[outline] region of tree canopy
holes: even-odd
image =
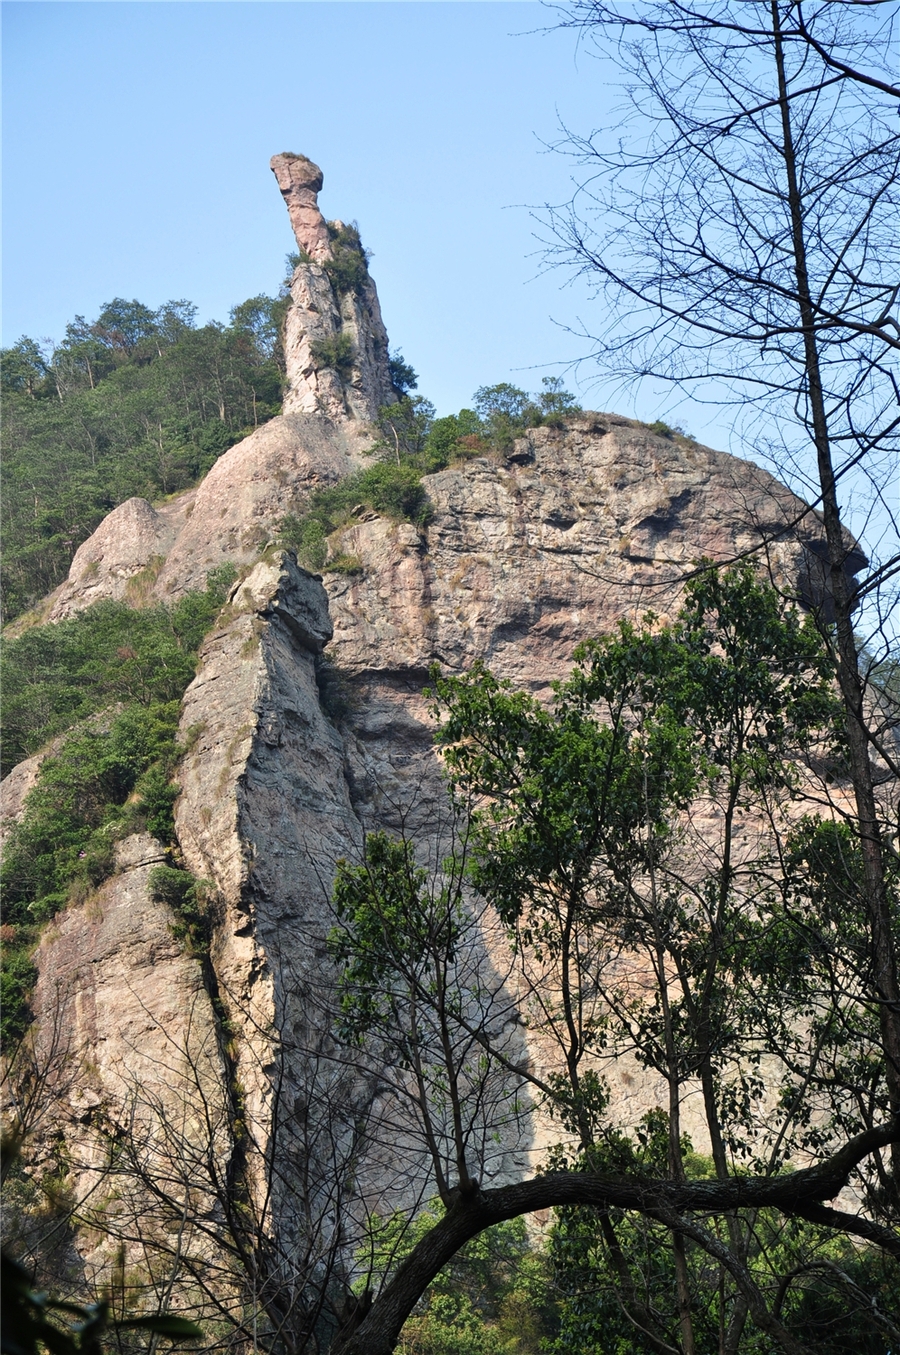
[[[60,344],[49,350],[26,336],[0,355],[4,406],[3,475],[3,522],[5,565],[5,620],[11,619],[54,588],[64,578],[74,552],[112,508],[134,494],[154,499],[180,490],[200,479],[223,451],[280,410],[283,369],[280,330],[286,299],[256,296],[233,308],[229,324],[196,325],[196,308],[187,301],[169,301],[154,311],[136,300],[112,299],[92,323],[77,315]]]

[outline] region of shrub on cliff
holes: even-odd
[[[351,293],[361,293],[368,278],[367,252],[363,249],[356,224],[342,225],[327,223],[332,245],[332,257],[324,262],[323,268],[339,297]]]
[[[189,594],[172,606],[136,611],[120,603],[103,602],[55,626],[37,627],[0,647],[4,701],[10,734],[4,753],[12,763],[43,746],[49,737],[71,731],[43,761],[37,781],[26,799],[22,818],[9,832],[0,869],[2,891],[4,1036],[11,1039],[28,1024],[27,995],[35,976],[29,956],[41,926],[72,898],[81,898],[111,873],[115,840],[142,828],[166,844],[174,839],[173,806],[179,790],[172,780],[180,750],[177,739],[181,695],[193,676],[196,650],[222,605],[235,571],[226,565],[210,574],[206,590]]]
[[[359,510],[369,509],[380,515],[399,521],[408,521],[423,525],[427,519],[428,501],[419,473],[413,465],[381,462],[314,493],[303,513],[286,515],[281,521],[280,540],[284,546],[295,551],[299,561],[307,567],[316,570],[327,567],[328,536],[340,527],[351,524]]]
[[[228,447],[280,411],[283,364],[280,331],[286,299],[256,296],[233,308],[229,324],[196,325],[195,308],[185,301],[168,302],[155,312],[138,302],[113,299],[93,322],[76,316],[61,342],[51,351],[25,336],[3,353],[1,374],[4,403],[3,478],[3,530],[5,553],[4,618],[11,619],[50,591],[64,578],[74,552],[111,509],[134,494],[152,499],[181,490],[201,478]]]
[[[343,379],[352,371],[355,358],[355,350],[352,338],[346,332],[342,331],[334,335],[312,342],[310,346],[312,357],[319,367],[329,368],[337,371]]]

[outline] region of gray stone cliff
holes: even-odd
[[[649,608],[664,618],[676,606],[685,573],[700,556],[728,562],[764,541],[770,567],[787,590],[801,597],[815,586],[816,517],[766,472],[744,461],[611,414],[580,413],[521,435],[507,456],[477,457],[425,478],[433,513],[426,529],[367,515],[334,536],[330,554],[357,557],[359,572],[310,575],[274,545],[279,519],[317,486],[333,482],[361,464],[376,407],[391,397],[385,337],[373,284],[340,299],[324,271],[331,242],[315,200],[322,176],[310,162],[281,156],[272,161],[307,261],[296,267],[286,328],[289,386],[284,413],[223,455],[199,487],[158,508],[134,498],[113,511],[76,554],[68,580],[52,599],[49,619],[63,618],[103,597],[165,600],[203,583],[208,570],[228,559],[244,570],[207,641],[184,701],[177,834],[185,865],[209,885],[211,941],[207,970],[173,938],[164,905],[150,901],[146,879],[161,850],[148,838],[121,844],[118,871],[94,897],[65,910],[48,930],[39,950],[38,1040],[53,1041],[64,1027],[67,1055],[55,1092],[60,1130],[77,1140],[94,1107],[123,1109],[137,1087],[149,1088],[159,1111],[187,1094],[189,1063],[197,1096],[224,1097],[222,1050],[212,1033],[227,1013],[231,1057],[256,1135],[294,1134],[273,1111],[286,1084],[298,1098],[309,1077],[309,1050],[326,1039],[328,895],[337,859],[358,854],[366,829],[413,830],[433,856],[440,847],[442,784],[423,687],[430,664],[461,672],[481,658],[497,673],[539,694],[568,671],[575,644]],[[540,1153],[547,1127],[528,1121],[483,1164],[486,1179],[512,1175]],[[352,335],[357,359],[349,379],[316,367],[310,344],[340,332]],[[656,1088],[624,1068],[617,1091],[623,1107],[655,1102]],[[10,777],[10,815],[15,815],[35,770],[25,766]],[[385,1164],[362,1173],[375,1191]]]

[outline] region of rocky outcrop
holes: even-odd
[[[12,769],[0,784],[0,849],[10,828],[21,818],[24,809],[25,799],[37,782],[41,765],[52,750],[53,744],[40,752],[25,759]]]
[[[173,501],[155,508],[142,498],[133,497],[114,509],[76,552],[66,582],[55,592],[47,620],[60,620],[100,600],[109,599],[141,605],[149,599],[163,563],[192,512],[197,490],[191,489]]]
[[[321,169],[305,156],[286,151],[271,158],[270,165],[286,204],[298,249],[317,264],[331,257],[331,240],[326,223],[318,206],[317,196],[323,185],[323,175]]]
[[[305,257],[295,270],[285,332],[288,378],[284,412],[222,456],[198,489],[156,509],[139,499],[118,507],[79,551],[49,615],[57,620],[100,598],[169,599],[203,584],[210,569],[230,560],[243,571],[204,649],[184,701],[176,826],[183,861],[210,891],[210,945],[202,966],[172,934],[173,916],[149,891],[149,870],[162,859],[158,845],[143,837],[122,845],[117,874],[95,896],[61,914],[40,945],[37,1004],[41,1040],[65,1030],[77,1076],[57,1093],[61,1114],[75,1136],[96,1105],[125,1107],[131,1088],[143,1082],[164,1119],[168,1078],[180,1097],[199,1074],[201,1098],[226,1083],[215,1022],[228,1019],[233,1072],[255,1140],[265,1146],[271,1133],[300,1160],[317,1078],[329,1076],[329,895],[337,859],[357,856],[367,829],[403,830],[415,834],[424,858],[440,863],[447,828],[444,790],[424,688],[430,664],[461,672],[482,658],[500,675],[539,694],[567,673],[576,643],[611,628],[622,616],[671,615],[693,564],[702,557],[725,563],[757,549],[786,593],[802,598],[821,591],[819,518],[763,469],[613,414],[577,413],[559,427],[530,429],[505,454],[472,457],[425,479],[431,518],[422,528],[364,513],[329,543],[342,568],[313,576],[273,544],[281,516],[302,506],[311,491],[363,465],[372,416],[391,395],[385,332],[369,275],[342,292],[329,274],[332,236],[315,202],[322,174],[301,156],[272,161]],[[525,1118],[490,1148],[484,1179],[506,1178],[541,1151],[547,1126]],[[614,1091],[623,1109],[657,1103],[658,1087],[623,1063]],[[353,1166],[374,1196],[391,1169],[389,1134],[383,1158]],[[14,771],[8,800],[16,813],[35,768]],[[353,361],[328,368],[320,354],[342,337]],[[293,1205],[280,1196],[273,1206],[289,1235]],[[491,964],[491,939],[484,935],[485,967]]]
[[[682,438],[661,437],[636,421],[603,413],[570,417],[564,429],[538,428],[520,437],[507,457],[474,459],[425,478],[433,513],[426,530],[374,518],[346,529],[333,543],[334,554],[359,560],[356,574],[326,574],[335,631],[332,661],[366,681],[380,672],[415,681],[433,661],[455,671],[483,658],[501,675],[536,690],[566,673],[578,641],[611,628],[620,617],[652,610],[664,618],[677,602],[687,572],[702,556],[724,563],[763,545],[772,571],[788,591],[802,597],[809,586],[809,553],[798,538],[818,539],[818,517],[770,475],[756,466]]]
[[[47,1090],[52,1128],[72,1140],[98,1116],[117,1121],[134,1107],[158,1121],[180,1122],[186,1105],[206,1097],[212,1105],[221,1101],[224,1081],[213,1012],[199,966],[172,931],[175,920],[169,906],[154,899],[149,885],[152,870],[167,860],[164,847],[146,834],[135,834],[116,845],[116,874],[82,904],[68,907],[45,932],[36,956],[40,976],[33,1003],[36,1019],[37,1061],[52,1072]],[[91,1172],[90,1134],[82,1135],[78,1168]]]
[[[345,419],[332,421],[321,414],[291,415],[274,418],[220,457],[196,492],[193,506],[154,584],[153,597],[165,600],[192,588],[202,587],[208,571],[227,561],[245,566],[257,559],[266,546],[276,539],[281,518],[301,508],[312,491],[344,477],[360,464],[363,449],[372,442],[363,426]]]
[[[364,422],[373,421],[381,407],[395,400],[388,367],[388,341],[374,284],[367,274],[356,288],[341,292],[331,282],[325,268],[313,262],[298,264],[291,282],[292,305],[285,319],[284,344],[288,381],[284,399],[284,413],[309,413],[319,409],[333,419],[348,418]]]
[[[316,200],[323,183],[322,170],[305,157],[285,152],[272,158],[270,164],[287,206],[301,258],[291,280],[291,306],[285,321],[284,346],[288,381],[284,405],[285,413],[323,412],[332,418],[348,417],[366,422],[375,418],[380,407],[395,400],[388,368],[388,340],[381,316],[376,289],[368,273],[365,256],[355,235],[348,236],[342,222],[326,223]],[[353,256],[355,277],[338,276],[332,268],[342,251]]]
[[[388,364],[388,344],[375,285],[359,252],[354,284],[346,287],[329,276],[333,232],[340,232],[341,222],[326,224],[315,199],[322,182],[321,170],[302,156],[280,155],[272,161],[304,257],[294,270],[283,335],[286,369],[283,411],[221,456],[200,486],[155,507],[136,497],[114,509],[76,553],[67,579],[46,603],[42,618],[57,621],[99,600],[111,598],[139,605],[203,586],[208,572],[222,563],[249,564],[277,537],[279,520],[302,507],[311,492],[361,466],[374,437],[371,425],[382,405],[395,401]]]

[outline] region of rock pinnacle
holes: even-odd
[[[317,195],[323,184],[322,170],[305,156],[285,151],[270,158],[270,165],[286,203],[299,250],[318,262],[331,257],[330,233],[317,202]]]

